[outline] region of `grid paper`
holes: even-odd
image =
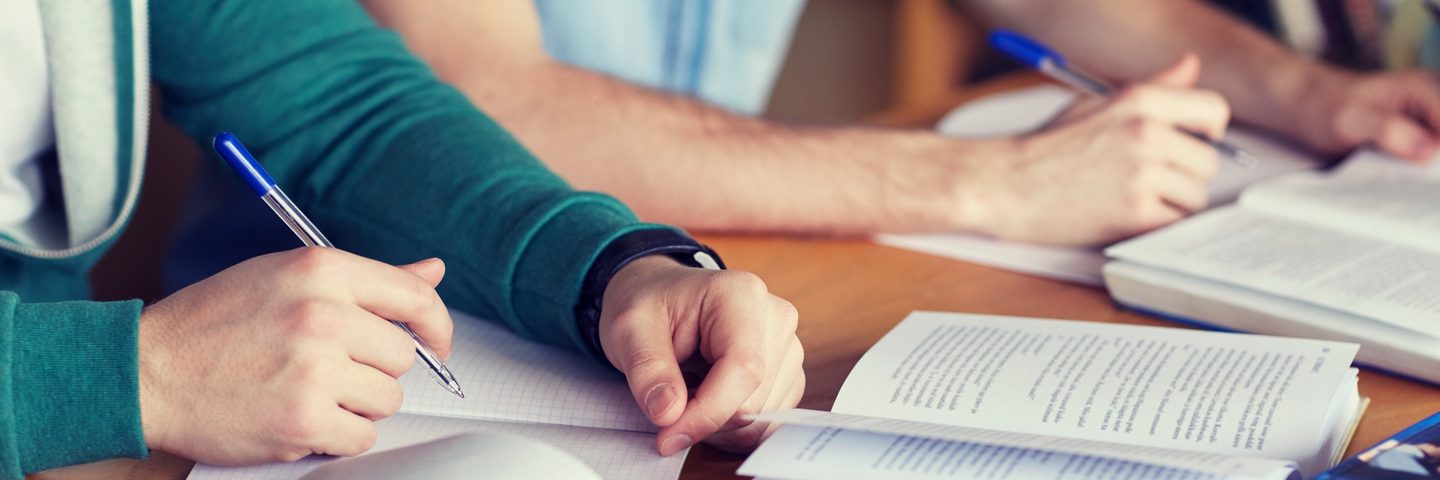
[[[455,396],[436,383],[424,366],[418,363],[401,380],[406,395],[401,412],[434,416],[566,425],[653,433],[659,430],[641,413],[622,374],[578,353],[528,341],[497,324],[452,311],[455,324],[452,354],[448,366],[467,394],[464,399]]]
[[[379,439],[372,453],[408,446],[466,432],[482,431],[514,434],[544,441],[576,456],[605,478],[648,480],[674,479],[678,477],[684,462],[685,454],[663,457],[655,452],[653,434],[567,426],[454,419],[403,414],[377,423]],[[285,480],[296,479],[328,462],[344,461],[330,457],[310,457],[299,461],[240,468],[229,468],[200,465],[189,475],[189,480]]]
[[[451,310],[455,322],[452,354],[448,366],[466,392],[467,398],[455,397],[437,383],[419,362],[400,380],[406,396],[399,416],[378,423],[379,437],[371,453],[402,447],[469,431],[490,431],[516,434],[542,440],[577,456],[606,478],[677,479],[686,454],[661,457],[655,450],[655,428],[638,408],[621,374],[578,353],[531,342],[520,337],[503,326]],[[295,462],[236,468],[197,465],[188,478],[198,480],[249,480],[294,479],[332,459],[312,457]]]

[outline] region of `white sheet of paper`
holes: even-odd
[[[1236,207],[1207,212],[1151,234],[1112,247],[1106,252],[1114,258],[1226,283],[1365,317],[1440,338],[1440,251],[1420,249],[1397,241],[1388,235],[1380,238],[1347,232]]]
[[[377,444],[368,454],[417,444],[461,433],[476,431],[510,433],[546,442],[579,458],[604,478],[671,480],[679,476],[685,455],[663,457],[656,453],[652,434],[590,428],[433,417],[402,414],[376,423],[379,433]],[[337,459],[330,457],[310,457],[296,462],[237,468],[231,468],[197,465],[189,478],[193,480],[290,480],[299,478],[312,470]],[[537,458],[516,456],[515,462],[546,461],[543,457]]]
[[[545,441],[574,454],[607,478],[676,479],[686,454],[661,457],[655,452],[654,428],[635,403],[622,375],[575,352],[527,341],[502,326],[452,310],[455,324],[452,355],[448,365],[468,395],[462,400],[440,387],[418,363],[401,380],[406,396],[399,416],[378,423],[379,437],[373,452],[406,446],[468,431],[494,431],[512,433]],[[311,458],[288,464],[274,464],[238,469],[197,465],[190,479],[296,479],[326,459]]]
[[[834,412],[1003,431],[1241,456],[1256,456],[1297,461],[1307,472],[1316,474],[1315,455],[1334,439],[1329,427],[1345,384],[1354,380],[1356,344],[1126,325],[915,311],[870,349],[850,373],[833,406]]]
[[[757,416],[757,420],[783,422],[786,428],[798,426],[857,431],[912,438],[907,440],[928,439],[964,444],[980,444],[1008,449],[1037,450],[1058,454],[1101,458],[1113,461],[1147,464],[1156,469],[1172,469],[1256,478],[1274,475],[1278,472],[1294,470],[1295,463],[1262,458],[1242,457],[1105,442],[992,430],[799,409],[790,409]],[[797,455],[778,455],[767,451],[758,453],[740,469],[742,474],[752,467],[755,474],[767,474],[767,469],[775,465],[766,461],[772,457],[793,458]],[[768,445],[761,450],[775,447]]]
[[[916,234],[912,235],[878,235],[874,240],[884,245],[1077,283],[1102,286],[1101,270],[1105,259],[1100,249],[1050,246],[998,241],[980,236],[963,234]],[[937,130],[946,135],[975,138],[1018,134],[1038,129],[1074,100],[1075,94],[1058,86],[1045,85],[970,102],[952,111],[939,124]],[[1317,163],[1312,156],[1262,135],[1234,127],[1227,138],[1260,158],[1260,166],[1253,171],[1224,160],[1210,186],[1211,206],[1233,203],[1244,187],[1258,181],[1293,172],[1316,168]]]

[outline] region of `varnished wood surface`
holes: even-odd
[[[732,268],[752,271],[764,278],[772,291],[792,301],[801,312],[800,337],[806,348],[805,366],[809,381],[802,407],[828,410],[849,370],[872,344],[914,309],[1060,318],[1118,323],[1177,326],[1137,314],[1117,310],[1102,291],[875,245],[863,240],[830,240],[734,236],[702,236],[702,240],[720,251]],[[1440,389],[1371,371],[1361,371],[1360,392],[1374,399],[1349,450],[1349,455],[1440,409]],[[48,479],[74,478],[183,479],[192,465],[187,461],[158,453],[145,462],[112,461],[47,472],[33,478]],[[692,450],[681,478],[689,479],[732,479],[743,457],[719,452],[702,446]]]

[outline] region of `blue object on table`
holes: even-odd
[[[301,240],[305,245],[332,248],[333,245],[275,183],[268,173],[235,136],[228,132],[222,132],[213,139],[213,148],[247,184],[284,222]],[[439,384],[463,399],[464,394],[452,373],[427,344],[404,323],[391,320],[392,323],[410,335],[415,345],[418,357]]]

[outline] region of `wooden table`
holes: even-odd
[[[805,367],[809,383],[801,407],[829,410],[846,375],[862,355],[879,338],[914,309],[1060,318],[1119,323],[1177,326],[1137,314],[1116,310],[1103,291],[880,246],[861,240],[824,240],[770,237],[702,236],[702,240],[720,251],[732,268],[753,271],[765,279],[772,291],[796,304],[801,314],[799,335],[806,348]],[[1359,390],[1373,401],[1350,448],[1349,455],[1440,409],[1440,389],[1369,371],[1361,371]],[[185,478],[191,463],[159,452],[146,462],[111,461],[46,472],[33,478]],[[719,452],[701,445],[689,454],[682,479],[732,478],[743,457]]]

